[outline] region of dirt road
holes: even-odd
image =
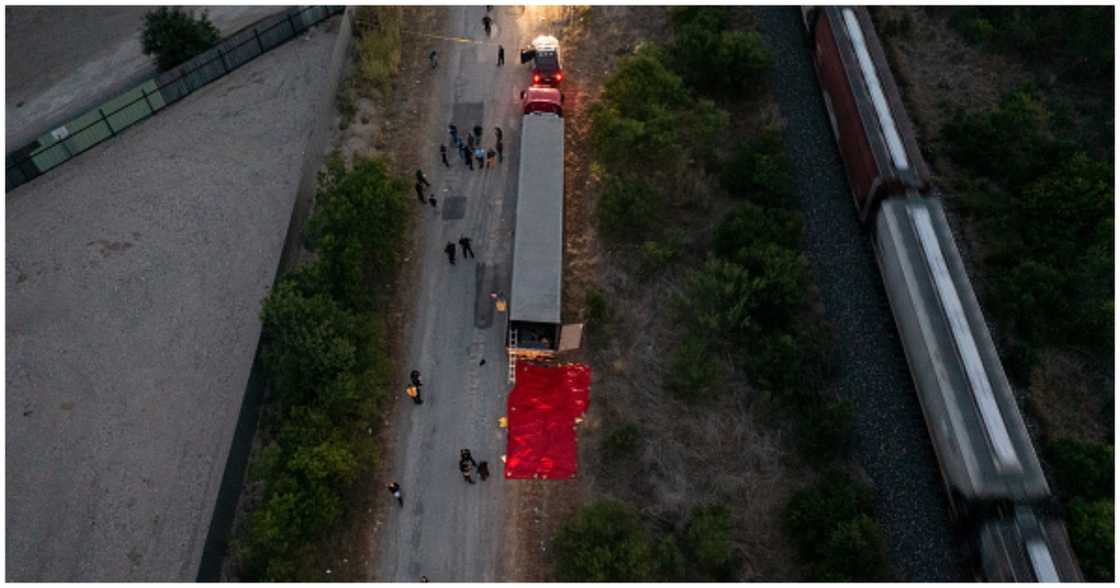
[[[491,581],[505,579],[500,555],[507,530],[505,511],[509,482],[504,481],[500,457],[505,449],[505,432],[497,427],[508,392],[504,347],[505,315],[496,313],[488,295],[495,289],[509,290],[520,128],[518,96],[528,80],[528,69],[517,64],[518,48],[531,39],[537,8],[495,7],[489,13],[496,23],[489,38],[482,29],[483,7],[448,7],[447,30],[431,37],[431,47],[439,51],[439,64],[427,107],[437,109],[433,128],[422,129],[421,160],[439,203],[438,211],[426,209],[422,230],[421,281],[415,285],[416,302],[407,365],[400,367],[401,391],[411,368],[422,371],[425,404],[416,406],[401,394],[396,429],[397,443],[392,476],[403,486],[404,508],[393,508],[381,531],[375,581],[417,581],[423,575],[434,581]],[[472,171],[450,150],[450,169],[439,163],[439,144],[448,142],[448,123],[455,123],[463,134],[481,123],[485,147],[493,146],[495,125],[504,131],[505,161],[493,169]],[[492,477],[469,486],[457,471],[459,449],[469,448],[477,460],[490,462]],[[477,259],[462,259],[460,250],[452,267],[442,249],[449,242],[457,242],[462,234],[471,238]],[[496,67],[498,44],[506,48],[506,66]]]

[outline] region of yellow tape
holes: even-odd
[[[485,45],[497,45],[497,43],[491,43],[480,41],[478,41],[463,37],[451,37],[433,34],[402,30],[401,32],[414,35],[432,38],[459,43]]]

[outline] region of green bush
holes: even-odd
[[[943,129],[942,134],[951,157],[960,165],[980,175],[1000,181],[1006,181],[1013,189],[1024,185],[1038,176],[1058,154],[1058,147],[1048,136],[1049,112],[1035,89],[1028,86],[1009,93],[995,110],[987,112],[958,112]]]
[[[292,283],[282,280],[267,297],[262,307],[261,318],[266,338],[263,359],[275,393],[286,403],[301,404],[309,401],[335,381],[340,375],[354,368],[357,361],[355,345],[351,338],[354,317],[334,303],[329,297],[321,294],[309,298],[300,293]]]
[[[837,469],[824,474],[815,485],[795,494],[787,504],[783,515],[786,532],[794,541],[800,558],[809,565],[816,581],[868,581],[882,579],[886,570],[885,549],[880,529],[873,519],[873,496],[870,488]]]
[[[1046,444],[1046,456],[1056,479],[1060,493],[1069,498],[1079,497],[1088,500],[1097,500],[1114,496],[1114,448],[1109,445],[1081,441],[1070,439],[1063,439]]]
[[[1070,537],[1080,565],[1087,580],[1095,582],[1112,582],[1114,578],[1114,543],[1115,533],[1114,502],[1109,498],[1090,502],[1080,499],[1075,499],[1068,508]]]
[[[383,320],[378,313],[379,298],[368,293],[376,286],[375,278],[389,278],[395,269],[398,245],[407,227],[403,206],[404,182],[387,177],[382,163],[360,161],[349,172],[338,157],[332,157],[320,179],[317,210],[308,227],[320,259],[284,276],[262,304],[263,364],[276,406],[260,425],[266,448],[253,456],[250,471],[264,486],[261,505],[252,511],[235,544],[243,579],[275,581],[309,579],[321,537],[341,521],[347,510],[346,491],[359,475],[375,464],[377,447],[369,431],[387,394],[391,377]]]
[[[732,540],[731,512],[723,505],[708,505],[694,508],[684,534],[686,549],[695,565],[705,576],[719,580],[731,580],[735,574],[734,547]]]
[[[720,396],[726,376],[726,370],[713,349],[708,345],[703,337],[689,335],[673,353],[670,362],[669,372],[666,379],[666,386],[676,397],[689,402],[697,402]]]
[[[658,227],[656,222],[664,207],[664,196],[644,180],[636,177],[609,176],[604,182],[604,187],[598,206],[599,232],[607,239],[622,242],[642,241],[646,237],[656,232]]]
[[[332,297],[351,308],[362,310],[370,308],[374,301],[373,293],[377,285],[389,282],[389,275],[399,258],[408,224],[407,187],[403,180],[389,177],[384,161],[357,159],[350,171],[334,169],[325,177],[316,196],[316,213],[309,221],[307,230],[316,246],[325,279],[332,289]]]
[[[761,332],[757,321],[756,310],[759,305],[759,281],[743,266],[728,260],[710,259],[690,277],[686,296],[678,301],[683,317],[691,323],[691,332],[706,333],[723,342],[733,346],[751,340]]]
[[[650,277],[676,262],[684,252],[684,245],[682,237],[676,234],[671,234],[668,238],[660,241],[648,240],[642,243],[640,249],[640,265],[639,274],[643,277]]]
[[[621,503],[607,500],[593,503],[582,508],[573,519],[561,527],[553,539],[553,555],[557,578],[564,582],[631,582],[649,579],[657,566],[652,557],[652,550],[637,513]]]
[[[803,413],[799,416],[798,440],[802,455],[809,462],[817,464],[825,464],[845,456],[849,443],[854,415],[854,406],[850,401],[844,400],[835,401],[819,400],[815,402],[806,403],[801,409]]]
[[[665,534],[655,546],[653,558],[656,563],[656,580],[666,582],[679,582],[685,580],[688,568],[688,564],[673,534]]]
[[[748,201],[740,204],[724,218],[715,231],[713,248],[717,256],[726,259],[734,259],[739,251],[753,246],[759,243],[773,243],[791,249],[799,249],[802,227],[802,221],[799,213],[783,209],[763,208]]]
[[[1047,63],[1063,75],[1074,80],[1099,80],[1111,76],[1113,70],[1114,12],[1107,7],[1061,6],[961,6],[952,8],[950,23],[967,41],[991,47],[1002,52],[1017,55],[1029,61]]]
[[[762,206],[776,208],[791,206],[792,184],[791,165],[785,151],[780,132],[772,128],[766,130],[756,137],[739,143],[734,152],[731,160],[725,165],[721,180],[724,189],[734,196],[744,197]]]
[[[220,41],[219,31],[210,21],[205,10],[197,17],[179,7],[162,6],[146,13],[142,33],[142,48],[145,55],[154,56],[160,70],[168,70],[185,62],[208,49]]]
[[[670,47],[674,67],[691,87],[702,92],[716,94],[735,94],[739,97],[753,97],[759,95],[765,87],[765,75],[773,59],[759,33],[726,30],[730,12],[727,7],[687,7],[677,9],[670,15],[676,36]]]
[[[820,581],[839,582],[861,582],[882,580],[887,572],[886,547],[881,528],[873,518],[865,513],[840,523],[829,536],[823,559],[815,564]]]
[[[635,459],[641,442],[641,430],[636,424],[628,423],[614,429],[604,438],[602,448],[604,460],[609,463],[617,463],[623,461]]]
[[[613,320],[613,314],[605,293],[597,287],[591,287],[588,292],[585,304],[584,317],[587,340],[589,347],[600,348],[609,340],[611,331],[611,324]]]

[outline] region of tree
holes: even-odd
[[[164,6],[148,12],[145,16],[142,34],[142,47],[145,55],[155,56],[158,67],[162,70],[167,70],[187,61],[218,43],[220,35],[218,30],[209,20],[205,10],[197,17],[181,8]]]
[[[801,215],[796,212],[784,209],[764,208],[750,202],[743,202],[726,215],[715,231],[713,247],[718,256],[725,259],[734,259],[739,250],[753,246],[759,243],[774,243],[790,249],[799,249],[802,227]]]
[[[784,144],[778,129],[771,128],[763,131],[758,137],[738,143],[730,162],[724,166],[724,171],[721,177],[721,184],[732,195],[747,198],[756,203],[768,207],[789,207],[792,191],[792,178],[791,165],[784,149]]]
[[[694,508],[685,532],[685,543],[695,565],[707,576],[720,580],[730,580],[734,575],[734,546],[732,540],[732,527],[730,511],[724,505],[708,505]]]
[[[725,370],[715,353],[709,346],[704,338],[690,334],[673,353],[666,385],[677,397],[690,402],[700,401],[711,398],[720,392],[726,376]]]
[[[609,175],[604,181],[604,188],[598,205],[599,211],[599,228],[602,235],[610,240],[621,242],[641,241],[645,237],[656,231],[656,221],[664,206],[664,199],[661,192],[644,180],[634,176]]]
[[[342,174],[336,169],[320,178],[320,187],[316,196],[316,212],[308,224],[308,230],[319,254],[323,275],[332,288],[334,298],[350,308],[361,310],[369,309],[373,301],[372,291],[375,284],[385,281],[399,258],[403,236],[407,227],[407,187],[401,179],[388,177],[384,161],[372,159],[357,159],[350,170]]]
[[[833,581],[873,580],[881,578],[885,570],[885,550],[880,530],[873,517],[872,490],[840,470],[832,470],[825,473],[815,485],[795,494],[787,504],[783,515],[786,531],[794,541],[801,559],[812,566],[812,572],[816,580]]]
[[[1068,497],[1079,497],[1088,500],[1104,499],[1113,496],[1114,488],[1114,450],[1112,446],[1098,443],[1084,442],[1072,439],[1062,439],[1047,444],[1046,451],[1048,461],[1052,468],[1061,493]]]
[[[561,527],[553,539],[553,552],[558,580],[566,582],[586,581],[601,582],[643,581],[649,578],[656,567],[651,555],[651,549],[637,513],[619,502],[607,500],[593,503],[582,508],[573,519]]]
[[[295,284],[282,279],[279,285],[267,296],[262,309],[262,320],[265,336],[264,362],[278,397],[290,404],[302,404],[315,398],[320,391],[356,366],[356,348],[350,336],[351,315],[338,307],[330,298],[321,294],[308,298],[298,291]]]
[[[1110,499],[1103,499],[1090,502],[1080,499],[1074,499],[1068,508],[1070,534],[1072,543],[1082,569],[1089,581],[1111,582],[1114,578],[1113,562],[1114,546],[1114,502]]]

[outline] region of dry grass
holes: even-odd
[[[1029,394],[1031,409],[1042,427],[1043,434],[1049,439],[1070,438],[1087,442],[1111,443],[1113,436],[1113,390],[1109,382],[1102,382],[1100,377],[1093,373],[1090,362],[1074,353],[1051,350],[1039,352],[1040,361],[1032,370]]]
[[[593,365],[592,401],[580,434],[580,480],[584,490],[570,494],[590,501],[613,496],[636,506],[651,520],[682,530],[692,507],[712,503],[726,504],[733,513],[733,538],[742,564],[741,579],[797,578],[797,563],[780,527],[780,514],[788,498],[810,481],[811,472],[792,458],[788,432],[766,401],[753,398],[746,381],[732,378],[725,395],[696,408],[677,400],[661,386],[670,355],[685,335],[676,326],[672,299],[683,290],[687,270],[707,247],[711,232],[735,202],[712,192],[715,181],[696,166],[680,182],[674,217],[690,240],[681,265],[648,277],[640,275],[634,252],[604,249],[594,225],[600,180],[590,160],[588,107],[595,101],[615,63],[644,40],[662,42],[668,33],[665,9],[595,5],[564,32],[566,68],[573,73],[568,79],[565,223],[567,235],[563,300],[565,322],[580,322],[587,294],[594,287],[605,292],[613,315],[607,340],[571,358]],[[781,120],[773,103],[743,105],[731,115],[737,126],[729,135],[744,136]],[[611,432],[628,423],[641,427],[640,443],[632,459],[606,463],[602,443]],[[732,357],[721,358],[730,366]]]
[[[354,32],[358,37],[357,44],[358,61],[357,68],[357,88],[364,97],[374,97],[377,92],[384,98],[390,96],[394,79],[401,66],[401,24],[403,16],[403,6],[365,6],[356,8]]]

